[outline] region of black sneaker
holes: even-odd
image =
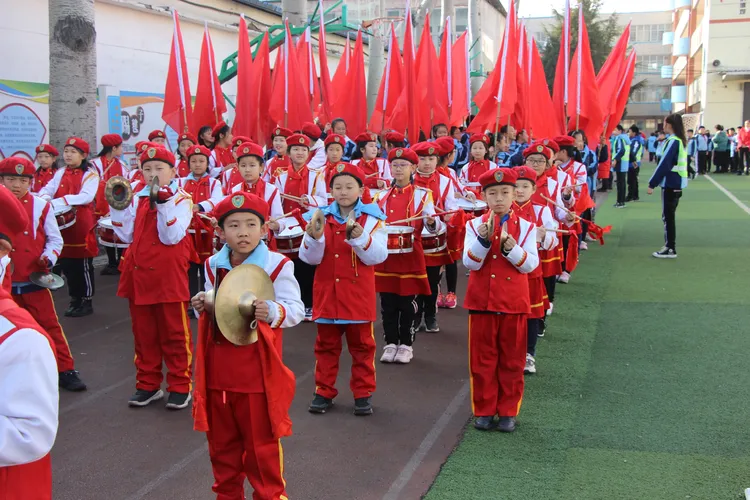
[[[309,413],[324,414],[328,410],[332,408],[333,404],[333,400],[324,397],[318,394],[316,394],[308,409]]]
[[[163,392],[159,389],[151,391],[142,390],[138,389],[128,402],[129,406],[138,407],[142,407],[146,406],[155,401],[157,401],[163,398]]]
[[[429,318],[425,318],[425,327],[426,325],[425,331],[429,333],[435,333],[440,331],[438,324],[436,320],[436,317],[431,317]]]
[[[516,425],[516,421],[515,417],[501,417],[500,416],[497,429],[502,432],[506,432],[509,433],[515,431]]]
[[[675,250],[668,248],[665,246],[659,251],[653,253],[652,256],[656,258],[665,259],[672,259],[677,258],[677,254],[676,254]]]
[[[74,309],[68,315],[66,310],[66,316],[75,317],[84,317],[93,314],[93,307],[91,299],[82,299],[80,306]]]
[[[474,427],[479,430],[486,431],[494,429],[496,427],[496,423],[494,420],[494,416],[480,416],[475,419],[474,423]]]
[[[625,203],[616,203],[614,206],[614,208],[618,208],[619,209],[624,208],[626,207]]]
[[[64,313],[64,316],[69,317],[71,317],[74,311],[80,308],[82,303],[82,299],[72,298],[68,308],[67,309]]]
[[[365,398],[356,398],[355,400],[354,415],[359,416],[365,416],[373,414],[373,408],[371,402],[371,397],[367,397]]]
[[[174,393],[170,393],[166,406],[167,409],[176,410],[184,409],[191,403],[192,397],[190,393],[176,393],[172,392]]]
[[[68,391],[75,392],[85,391],[88,387],[80,379],[77,371],[73,370],[61,372],[59,374],[59,387],[64,389]]]
[[[117,267],[111,266],[108,265],[103,268],[100,273],[101,276],[116,276],[120,274],[120,272]]]

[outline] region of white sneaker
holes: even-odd
[[[557,282],[560,283],[566,284],[569,283],[570,278],[570,274],[568,272],[564,272],[558,277]]]
[[[663,259],[673,259],[678,257],[675,251],[665,246],[659,251],[652,254],[653,257]]]
[[[554,308],[554,304],[550,302],[549,307],[546,312],[547,316],[551,316],[553,313]]]
[[[383,363],[393,363],[397,353],[398,347],[394,344],[389,344],[384,347],[384,350],[380,360]]]
[[[594,238],[591,234],[587,234],[586,239],[586,241],[590,242],[594,242],[598,241],[598,240]]]
[[[412,346],[400,345],[399,344],[397,352],[395,356],[394,362],[404,364],[408,364],[413,357],[413,350]]]
[[[579,250],[583,251],[587,251],[588,250],[588,246],[586,242],[585,241],[581,241],[579,244]]]
[[[312,320],[313,311],[312,308],[306,308],[305,311],[304,321],[307,322],[311,322]]]
[[[531,355],[527,353],[524,371],[525,374],[536,374],[535,358]]]

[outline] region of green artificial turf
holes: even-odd
[[[613,194],[597,213],[597,224],[614,226],[603,247],[590,243],[569,285],[558,284],[555,311],[549,322],[547,336],[539,341],[537,352],[538,375],[528,377],[517,431],[510,435],[477,432],[470,425],[425,498],[429,500],[494,499],[739,499],[750,483],[750,332],[747,320],[750,301],[750,217],[704,177],[691,182],[678,208],[678,259],[661,261],[649,256],[663,244],[659,190],[647,197],[646,184],[650,171],[641,173],[641,203],[630,203],[623,211],[612,208]],[[712,177],[745,203],[750,205],[750,178],[724,174]]]

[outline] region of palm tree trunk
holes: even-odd
[[[50,59],[49,92],[49,121],[50,143],[61,146],[69,135],[83,138],[94,146],[96,142],[96,108],[97,74],[96,51],[95,9],[93,0],[49,0],[49,49]]]

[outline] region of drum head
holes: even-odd
[[[58,290],[64,286],[64,281],[62,277],[52,273],[36,272],[30,273],[29,279],[32,283],[38,286],[52,290]]]

